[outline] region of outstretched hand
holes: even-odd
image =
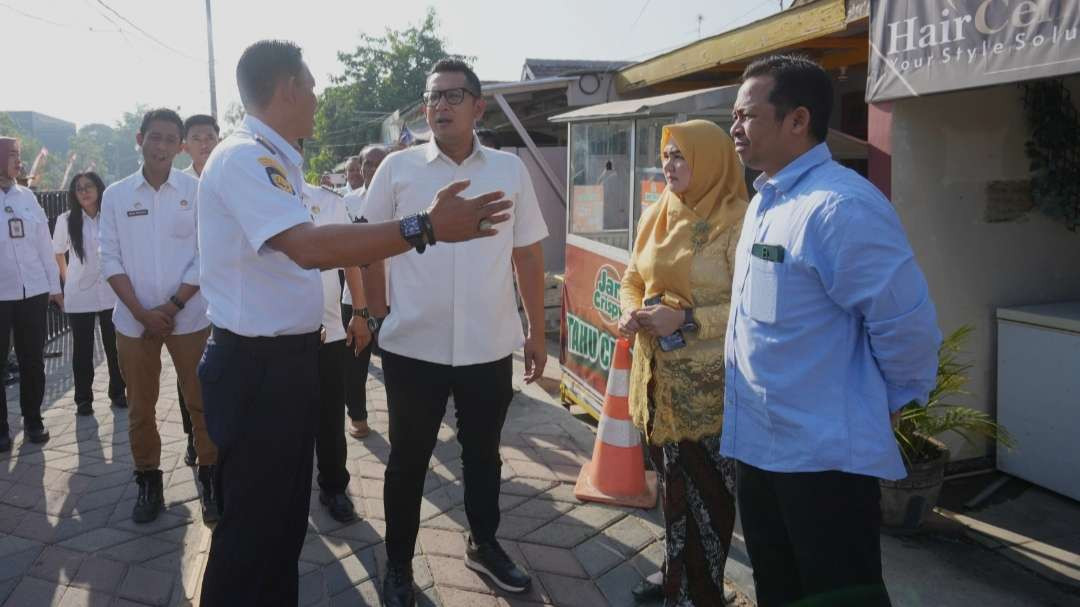
[[[493,226],[511,219],[509,213],[502,213],[512,206],[512,202],[504,199],[504,193],[500,191],[491,192],[470,198],[461,197],[461,193],[469,186],[470,181],[464,180],[451,183],[439,191],[427,212],[437,241],[444,242],[459,242],[477,238],[494,236],[497,232]]]

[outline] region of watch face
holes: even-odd
[[[374,333],[378,331],[379,327],[378,321],[374,318],[369,318],[365,321],[368,327],[370,332]]]
[[[419,235],[421,231],[419,216],[413,215],[404,219],[404,227],[406,234],[410,237]]]

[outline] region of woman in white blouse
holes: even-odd
[[[54,227],[53,246],[64,287],[65,307],[73,335],[72,367],[75,386],[75,399],[78,415],[89,415],[93,414],[94,342],[95,316],[99,322],[109,373],[108,395],[113,406],[126,408],[125,387],[117,360],[116,342],[112,314],[116,299],[116,295],[102,276],[98,247],[98,220],[102,195],[106,186],[95,172],[78,173],[71,181],[68,194],[69,210],[59,216]]]

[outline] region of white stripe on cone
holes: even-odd
[[[619,397],[628,397],[629,389],[629,371],[624,369],[618,369],[612,368],[609,373],[607,389],[608,396]]]
[[[602,442],[613,446],[626,448],[638,446],[640,443],[639,432],[633,425],[631,421],[614,419],[603,415],[599,424],[597,435]]]

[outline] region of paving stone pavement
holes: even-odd
[[[51,344],[46,351],[63,351],[63,357],[47,359],[48,383],[44,416],[53,438],[42,447],[23,442],[15,386],[7,388],[14,450],[0,456],[0,604],[24,607],[55,605],[195,605],[211,532],[200,521],[194,470],[181,462],[185,444],[175,392],[175,376],[167,355],[163,355],[162,395],[157,409],[168,510],[151,525],[136,525],[129,519],[136,491],[127,434],[127,412],[108,407],[107,372],[103,363],[96,368],[94,417],[75,417],[67,338]],[[463,504],[460,450],[455,437],[452,402],[448,409],[427,477],[420,534],[413,565],[422,605],[481,607],[491,605],[625,606],[633,604],[629,590],[640,578],[657,570],[663,560],[662,527],[659,509],[646,511],[577,502],[572,485],[592,449],[594,430],[559,406],[534,385],[517,392],[504,430],[500,539],[510,554],[533,574],[533,588],[525,595],[508,595],[465,567],[462,558],[467,524]],[[382,486],[388,452],[386,404],[378,361],[375,357],[367,391],[372,434],[364,440],[349,439],[348,468],[352,476],[348,490],[362,519],[346,526],[332,520],[318,503],[316,489],[312,494],[308,534],[299,562],[301,605],[378,605],[379,577],[385,564]],[[557,378],[557,358],[551,358],[547,375]]]

